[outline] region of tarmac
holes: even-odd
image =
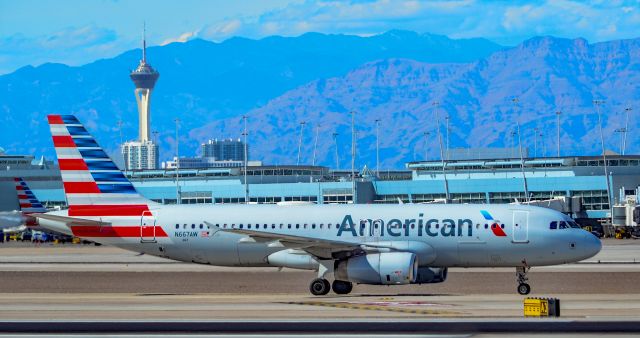
[[[71,245],[0,243],[0,333],[93,332],[99,327],[111,329],[110,333],[140,333],[159,332],[192,333],[210,332],[216,328],[218,333],[293,333],[299,323],[307,323],[305,332],[329,332],[358,334],[375,323],[380,326],[376,332],[465,334],[471,332],[518,333],[573,333],[582,332],[619,333],[640,332],[640,240],[605,240],[602,252],[585,262],[561,266],[533,268],[529,274],[533,297],[552,297],[561,299],[561,317],[552,319],[523,318],[523,296],[516,294],[515,269],[451,269],[445,283],[386,287],[380,286],[356,285],[351,295],[314,297],[308,293],[308,284],[315,276],[315,272],[270,268],[227,268],[176,262],[105,246]],[[67,323],[63,331],[55,331],[53,323]],[[229,331],[220,330],[220,323],[225,323]],[[50,331],[37,331],[37,327],[47,327]],[[127,325],[105,325],[113,321]],[[337,329],[351,327],[351,331]]]

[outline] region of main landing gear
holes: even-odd
[[[528,279],[527,274],[530,268],[530,267],[526,265],[521,267],[516,267],[516,273],[518,285],[517,290],[520,295],[527,295],[530,293],[531,289],[530,285],[527,283]]]
[[[324,295],[328,294],[331,289],[331,286],[328,280],[321,278],[316,278],[311,282],[310,287],[310,291],[312,294],[317,296]]]
[[[337,294],[347,294],[351,292],[353,288],[353,284],[351,282],[338,280],[334,280],[332,284],[329,283],[329,281],[323,278],[316,278],[311,282],[310,287],[310,292],[314,295],[319,296],[328,294],[331,289]]]

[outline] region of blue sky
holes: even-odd
[[[226,1],[216,0],[135,0],[59,0],[55,1],[35,0],[0,0],[0,74],[4,74],[26,65],[37,65],[47,62],[58,62],[73,65],[80,65],[97,59],[113,57],[127,50],[139,47],[143,21],[146,21],[149,45],[158,45],[197,38],[219,41],[235,36],[258,38],[271,35],[297,36],[308,31],[365,35],[377,34],[392,29],[405,29],[425,33],[443,34],[454,38],[483,37],[505,45],[514,45],[530,37],[544,35],[573,38],[582,37],[592,42],[639,37],[637,32],[640,25],[640,0],[613,1],[576,1],[560,0],[538,1],[477,1],[471,0],[437,1],[361,0],[345,1],[263,0]]]

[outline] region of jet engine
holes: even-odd
[[[334,271],[336,280],[348,281],[363,284],[387,285],[394,284],[409,284],[414,282],[417,274],[418,268],[417,256],[413,253],[407,252],[385,252],[352,257],[348,259],[336,262]]]
[[[417,272],[417,276],[412,284],[421,284],[436,283],[440,283],[445,281],[447,277],[448,269],[447,267],[440,268],[426,267],[420,267]]]

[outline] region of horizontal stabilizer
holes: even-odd
[[[105,222],[93,220],[79,218],[48,214],[33,214],[32,216],[36,218],[55,222],[64,223],[67,227],[78,226],[111,226],[111,222]]]

